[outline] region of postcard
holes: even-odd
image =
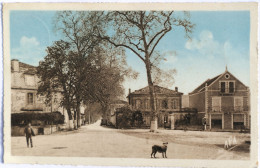
[[[258,81],[257,60],[258,50],[257,43],[258,3],[245,2],[243,3],[4,3],[3,8],[3,42],[4,64],[4,163],[13,163],[77,165],[100,166],[191,167],[258,167],[258,128],[257,113]]]

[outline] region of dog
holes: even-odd
[[[167,158],[166,154],[168,142],[164,142],[166,143],[163,143],[163,146],[155,145],[152,146],[152,150],[151,157],[152,159],[152,155],[155,159],[156,158],[155,155],[157,152],[162,153],[162,157],[165,158]]]

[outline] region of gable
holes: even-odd
[[[210,85],[209,86],[209,90],[219,90],[220,84],[221,81],[225,82],[226,81],[235,82],[235,90],[247,90],[247,86],[246,86],[232,74],[229,72],[227,71],[224,73]]]
[[[235,89],[238,90],[247,90],[247,86],[246,86],[238,79],[232,74],[228,71],[226,70],[225,72],[213,78],[209,79],[204,82],[191,92],[188,94],[192,94],[199,93],[205,91],[205,86],[207,85],[209,90],[219,90],[220,85],[220,81],[234,81],[235,83]]]

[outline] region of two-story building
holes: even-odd
[[[226,67],[225,72],[211,79],[205,81],[189,94],[189,104],[191,108],[195,108],[198,110],[198,114],[202,119],[205,115],[209,129],[224,129],[228,130],[237,129],[241,129],[242,127],[249,128],[250,126],[250,100],[249,102],[250,93],[249,88],[242,83],[242,82],[229,72]]]
[[[48,113],[55,112],[59,111],[65,118],[65,125],[68,120],[68,116],[66,110],[60,106],[61,98],[61,94],[58,92],[54,94],[51,103],[47,105],[44,102],[46,97],[37,95],[38,83],[40,79],[36,76],[36,67],[31,65],[20,62],[14,58],[11,62],[11,114],[20,113],[28,114],[28,113],[32,114],[39,113]],[[40,128],[41,126],[51,124],[46,121],[34,120],[28,121],[19,119],[19,123],[12,121],[13,126],[12,129],[12,135],[18,135],[23,134],[23,130],[16,126],[19,125],[23,125],[27,122],[31,122],[33,126],[37,126]],[[35,132],[38,133],[38,129],[36,129]],[[48,132],[46,128],[45,134]]]
[[[162,127],[166,124],[174,124],[176,117],[174,119],[174,113],[179,113],[181,112],[182,100],[181,102],[183,93],[179,92],[177,87],[175,87],[175,90],[172,90],[155,85],[154,87],[156,103],[156,106],[158,114],[158,126]],[[136,89],[133,93],[129,88],[129,95],[127,96],[129,103],[130,107],[134,110],[138,110],[142,112],[143,117],[145,126],[150,126],[151,116],[150,99],[149,88],[147,85],[147,87],[137,90]],[[174,129],[174,126],[171,126],[172,129]]]

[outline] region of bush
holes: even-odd
[[[118,129],[119,128],[124,128],[137,127],[141,127],[142,123],[143,125],[143,120],[142,113],[139,111],[133,111],[128,107],[121,107],[123,108],[119,108],[116,113],[117,113],[117,121],[116,121]]]
[[[132,117],[131,124],[133,127],[139,127],[139,129],[142,125],[143,123],[143,117],[141,111],[136,111],[132,113]]]
[[[60,112],[56,111],[57,112],[47,113],[37,113],[31,112],[17,113],[11,114],[11,125],[14,126],[23,126],[30,122],[32,122],[32,120],[37,120],[46,122],[52,122],[54,124],[63,124],[64,122],[64,114],[63,116]]]
[[[127,128],[131,127],[132,114],[132,110],[127,107],[121,107],[123,108],[119,108],[116,113],[117,113],[117,127],[120,128]]]

